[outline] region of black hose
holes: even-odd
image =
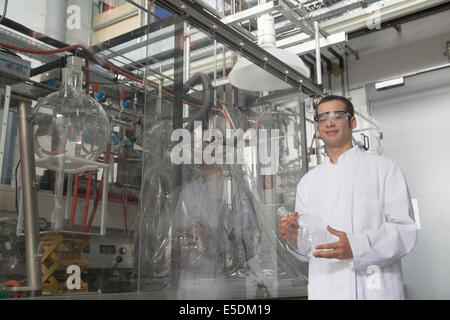
[[[208,112],[212,109],[214,102],[214,92],[211,80],[206,74],[202,73],[197,73],[185,82],[183,92],[184,95],[193,87],[201,82],[203,89],[202,93],[201,106],[202,107],[189,121],[188,128],[193,131],[194,121],[202,121],[204,129],[208,120]]]

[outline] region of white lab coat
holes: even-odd
[[[298,184],[297,189],[295,210],[301,213],[307,213],[319,216],[325,223],[335,229],[346,232],[355,258],[346,260],[316,258],[312,256],[309,260],[309,274],[308,295],[309,299],[404,299],[402,280],[401,259],[413,249],[416,243],[417,229],[415,222],[410,217],[411,208],[409,195],[404,177],[398,166],[393,161],[381,156],[366,153],[355,146],[341,155],[335,165],[327,157],[323,163],[306,174]],[[291,251],[300,261],[305,259]],[[330,234],[333,242],[339,239]]]

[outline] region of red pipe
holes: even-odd
[[[143,84],[144,83],[141,79],[134,77],[123,71],[114,65],[106,61],[104,61],[105,65],[113,71],[117,73],[130,79]],[[224,115],[229,125],[231,123],[231,121],[227,114],[222,110],[216,108],[212,108],[212,111],[213,110],[220,113]],[[184,103],[193,107],[197,108],[201,108],[201,106],[190,102],[186,100],[183,100],[183,104]],[[162,89],[162,93],[170,97],[174,97],[174,95],[166,90]],[[159,86],[150,82],[147,82],[147,86],[148,85],[157,89],[159,89]]]
[[[3,286],[6,287],[21,287],[21,286],[25,281],[25,280],[18,282],[20,281],[14,280],[8,280],[4,282],[3,281]],[[18,291],[14,296],[14,298],[23,298],[25,294],[25,292],[23,291]]]
[[[262,119],[268,116],[280,115],[279,114],[281,113],[261,113],[263,114],[259,115],[256,121],[256,123],[255,128],[257,129],[259,128],[259,124]]]
[[[13,91],[12,90],[11,94],[24,98],[30,100],[37,101],[37,99],[33,97],[23,94]]]
[[[87,232],[86,229],[86,222],[89,208],[90,196],[92,183],[93,177],[93,170],[89,170],[87,189],[86,191],[85,204],[82,220],[81,231],[83,232]]]
[[[64,52],[69,51],[75,49],[85,49],[84,47],[78,44],[65,47],[51,50],[42,50],[23,48],[19,47],[5,43],[1,42],[0,45],[1,46],[14,50],[27,53],[38,54],[52,54]]]
[[[70,219],[69,230],[72,231],[74,223],[77,204],[78,195],[79,173],[76,173],[74,177],[73,197],[72,201],[72,205]],[[87,212],[89,205],[89,201],[90,191],[92,180],[92,169],[89,173],[89,180],[86,194],[86,198],[84,211],[83,216],[83,223],[85,223]],[[87,59],[85,59],[85,68],[86,84],[85,93],[89,95],[89,64]],[[78,144],[76,152],[77,156],[80,154],[80,147]],[[83,231],[84,226],[82,223],[81,231]],[[63,47],[59,50],[64,49]]]
[[[63,52],[68,51],[75,49],[80,49],[87,50],[83,46],[78,44],[57,49],[49,50],[39,50],[23,48],[11,45],[6,43],[0,42],[0,46],[3,46],[10,49],[22,52],[37,54],[51,54]],[[102,60],[105,65],[111,70],[119,74],[132,80],[143,84],[145,82],[140,79],[130,75],[114,65],[106,61],[99,57],[96,57],[100,60]],[[222,110],[215,108],[211,109],[222,114],[226,119],[229,125],[231,121],[227,114]],[[183,103],[184,103],[193,107],[201,108],[201,106],[190,102],[183,99]],[[167,91],[163,89],[162,90],[163,93],[172,98],[174,95]],[[147,82],[147,85],[159,89],[159,86],[150,82]]]
[[[40,150],[41,151],[45,154],[50,155],[56,155],[63,151],[67,141],[67,136],[65,135],[61,142],[59,144],[57,149],[53,151],[49,151],[44,149],[40,144],[38,139],[38,135],[42,130],[49,129],[49,127],[43,127],[39,126],[36,130],[34,136],[35,141]]]

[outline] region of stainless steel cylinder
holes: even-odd
[[[30,104],[25,100],[18,100],[19,132],[21,164],[23,199],[24,225],[25,243],[25,254],[27,274],[27,286],[29,289],[29,296],[40,295],[42,288],[41,257],[40,250],[40,242],[38,222],[37,190],[36,181],[35,164],[32,125],[30,114]]]

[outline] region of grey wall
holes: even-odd
[[[351,89],[362,87],[367,84],[383,80],[395,78],[398,76],[419,70],[442,65],[450,62],[448,57],[444,55],[446,48],[446,42],[450,40],[450,9],[440,13],[403,24],[401,32],[397,32],[393,27],[349,40],[349,45],[360,53],[360,59],[356,60],[354,56],[348,56],[349,83]],[[340,78],[332,76],[332,84],[333,92],[340,94]]]
[[[450,68],[405,78],[405,86],[381,91],[375,90],[374,85],[367,85],[367,97],[373,108],[373,117],[381,123],[384,133],[384,145],[385,155],[398,163],[406,177],[412,198],[418,198],[419,214],[421,227],[416,248],[403,260],[404,279],[407,299],[450,299],[450,108]]]

